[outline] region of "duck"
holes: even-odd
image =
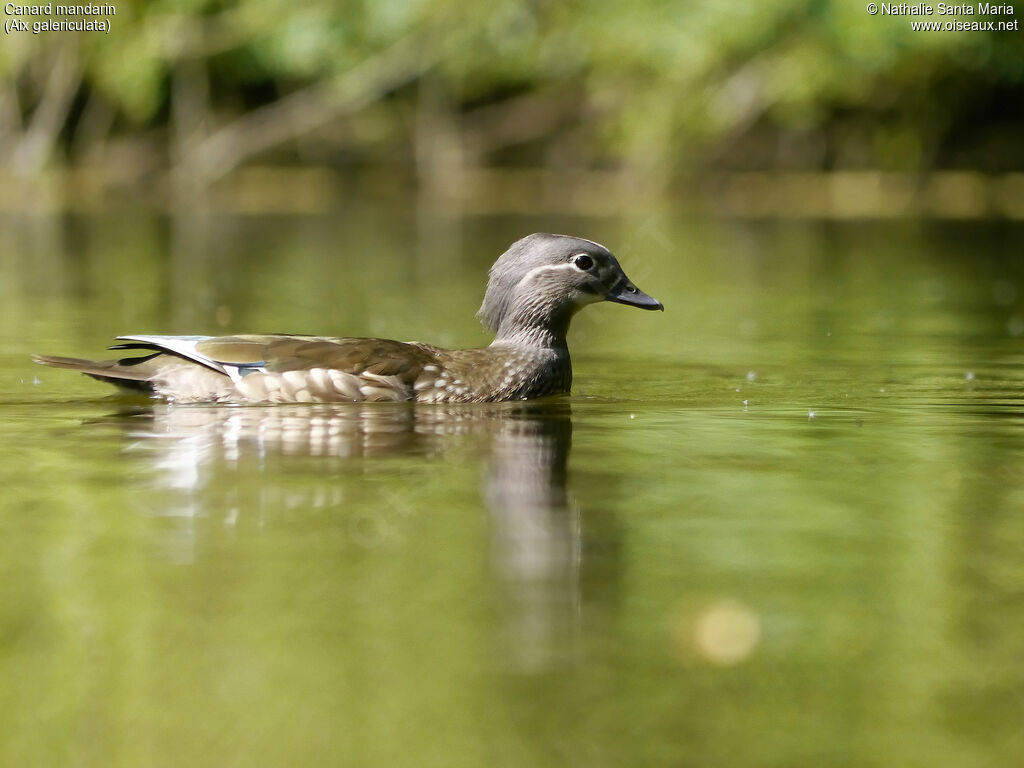
[[[492,265],[478,318],[495,335],[492,343],[484,348],[446,349],[423,343],[377,338],[350,338],[283,334],[215,336],[124,335],[109,350],[127,351],[128,356],[108,361],[34,354],[37,364],[76,371],[131,392],[139,392],[173,403],[220,403],[229,404],[409,401],[424,403],[475,403],[524,400],[569,393],[572,383],[572,367],[566,337],[572,317],[586,305],[606,301],[648,310],[665,310],[662,303],[638,289],[627,277],[615,256],[604,245],[581,237],[536,232],[513,243]]]

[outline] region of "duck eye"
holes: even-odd
[[[590,270],[593,267],[594,263],[593,259],[587,254],[579,254],[574,259],[575,266],[581,270],[586,271]]]

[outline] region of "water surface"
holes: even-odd
[[[0,760],[4,765],[816,766],[1010,766],[1024,762],[1024,297],[1021,226],[996,223],[745,223],[680,219],[668,211],[640,220],[550,220],[522,217],[434,220],[402,211],[359,209],[328,217],[102,215],[5,219],[0,260]],[[288,332],[383,336],[461,346],[488,343],[474,318],[489,263],[513,238],[547,228],[606,241],[638,286],[665,302],[665,315],[604,304],[581,313],[570,337],[577,379],[572,396],[538,402],[451,408],[401,405],[189,407],[122,401],[85,377],[31,365],[30,352],[90,356],[119,333]]]

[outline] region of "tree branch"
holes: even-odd
[[[82,77],[82,67],[76,44],[70,43],[57,51],[55,63],[50,71],[43,94],[33,113],[27,129],[13,151],[12,166],[19,175],[30,176],[38,172],[46,163],[69,113],[73,98],[79,87]]]
[[[437,57],[436,49],[426,56],[421,50],[421,35],[410,35],[334,79],[312,85],[244,115],[213,133],[192,148],[185,148],[184,170],[190,181],[205,185],[222,177],[254,155],[317,129],[346,114],[355,113],[378,100],[396,88],[416,78],[433,64]]]

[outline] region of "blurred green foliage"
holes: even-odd
[[[1024,115],[1024,49],[1020,32],[912,32],[909,17],[870,16],[861,3],[809,0],[738,3],[595,0],[563,3],[510,0],[487,5],[441,0],[359,2],[256,0],[232,3],[215,0],[117,1],[110,33],[12,33],[0,51],[0,162],[30,175],[53,161],[130,165],[129,173],[170,166],[208,167],[210,154],[222,156],[214,176],[251,161],[347,165],[410,164],[454,143],[466,164],[625,169],[667,179],[706,168],[824,170],[867,167],[901,171],[959,167],[999,172],[1024,166],[1019,137]]]

